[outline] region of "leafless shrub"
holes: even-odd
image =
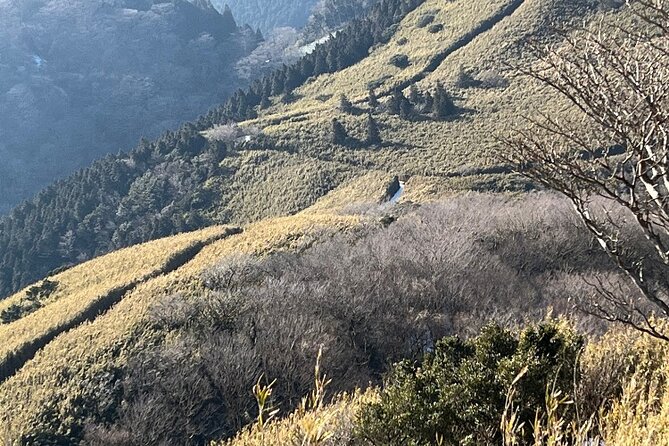
[[[593,291],[586,280],[605,274],[618,281],[620,274],[608,257],[593,248],[593,238],[569,211],[568,201],[551,194],[535,193],[523,199],[473,193],[416,209],[389,226],[370,226],[355,235],[320,234],[296,252],[277,253],[261,259],[251,256],[230,256],[201,275],[205,293],[191,298],[170,297],[151,310],[165,326],[174,330],[174,340],[141,355],[133,363],[124,391],[124,408],[117,424],[106,431],[122,439],[129,434],[135,443],[158,444],[168,438],[185,444],[228,435],[256,416],[253,398],[249,390],[261,374],[277,381],[273,388],[276,406],[287,414],[311,388],[314,359],[321,347],[332,394],[378,381],[391,364],[400,359],[416,357],[433,348],[435,340],[450,334],[473,335],[491,319],[509,326],[543,318],[550,308],[562,314],[571,314],[575,299]],[[152,419],[151,427],[144,420]]]
[[[669,172],[666,167],[669,148],[669,66],[666,62],[669,54],[669,11],[665,1],[640,0],[628,3],[627,11],[637,24],[628,28],[608,21],[567,34],[559,45],[538,50],[541,62],[523,71],[554,89],[574,105],[574,115],[565,119],[547,116],[532,121],[529,129],[518,131],[506,141],[505,158],[517,165],[519,170],[539,182],[569,198],[582,221],[638,292],[629,295],[603,281],[597,282],[598,297],[587,306],[587,310],[607,320],[623,323],[669,342],[669,333],[664,333],[653,321],[653,315],[669,318],[669,284],[666,278],[669,271]],[[620,225],[620,215],[635,223],[636,230],[644,235],[654,249],[646,255],[638,255],[636,238],[628,239]]]

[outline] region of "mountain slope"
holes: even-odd
[[[516,77],[506,64],[523,64],[532,59],[525,46],[530,38],[551,39],[551,22],[563,23],[593,12],[595,5],[554,0],[499,0],[475,3],[386,0],[371,9],[371,19],[351,25],[294,66],[269,75],[196,122],[150,143],[144,142],[130,153],[108,158],[50,188],[0,222],[0,294],[15,291],[61,265],[75,263],[124,246],[214,224],[239,223],[300,211],[340,184],[374,169],[407,176],[432,176],[433,191],[458,189],[497,190],[526,188],[494,161],[495,136],[522,120],[523,113],[537,105],[547,111],[563,109],[554,94],[533,83]],[[438,86],[456,102],[449,116],[435,117],[432,109],[425,110],[427,98],[437,94]],[[380,131],[381,144],[365,142],[370,111]],[[350,137],[343,143],[333,143],[332,119],[336,117]],[[409,111],[392,112],[397,87],[405,88],[403,95],[415,101],[401,100]],[[353,109],[342,113],[339,100],[342,93],[353,102]],[[369,87],[374,87],[379,105],[372,109],[367,103]],[[394,59],[403,55],[408,59],[406,67],[396,67]],[[240,121],[237,125],[215,126],[233,120]]]
[[[221,15],[207,2],[191,3],[185,0],[158,2],[140,0],[63,2],[56,0],[41,0],[28,2],[0,1],[0,119],[0,187],[5,192],[0,199],[0,215],[60,177],[66,176],[108,153],[131,147],[143,136],[153,138],[225,99],[242,84],[232,69],[237,60],[249,53],[257,43],[257,36],[249,30],[237,28],[231,16]]]
[[[4,332],[7,336],[21,325],[44,329],[56,322],[54,315],[75,316],[74,306],[88,305],[81,297],[92,297],[113,285],[110,279],[121,274],[120,284],[133,280],[134,288],[126,290],[113,306],[87,323],[78,324],[50,338],[31,361],[21,364],[9,373],[2,369],[8,379],[0,384],[0,425],[2,434],[19,435],[24,441],[42,444],[69,444],[82,438],[85,421],[105,422],[113,419],[120,394],[119,380],[133,353],[163,340],[171,328],[157,326],[151,309],[160,301],[173,295],[192,296],[205,290],[200,274],[224,258],[247,254],[260,255],[307,246],[318,234],[348,231],[360,226],[361,218],[349,215],[339,215],[334,202],[341,201],[335,194],[330,201],[316,210],[291,217],[273,219],[248,226],[240,233],[223,228],[214,228],[161,240],[109,255],[48,278],[61,284],[63,292],[74,291],[64,295],[56,294],[39,310],[5,326]],[[184,264],[162,275],[143,276],[143,271],[136,266],[129,268],[128,262],[135,264],[141,261],[153,267],[183,247],[198,241],[207,244],[201,251],[192,253]],[[358,197],[346,195],[350,203],[369,200],[376,202],[383,198],[389,180],[387,176],[376,174],[366,178],[369,193],[358,193]],[[98,271],[103,281],[89,275],[89,271]],[[12,302],[21,299],[25,291],[11,298]],[[92,418],[82,418],[78,414],[91,413]],[[6,352],[14,352],[14,347],[8,346]],[[41,381],[40,387],[28,384]],[[9,336],[14,341],[20,340],[15,336]]]
[[[291,27],[300,28],[305,25],[317,0],[215,0],[214,3],[219,10],[224,10],[225,6],[229,6],[235,16],[239,19],[240,23],[249,24],[255,28],[260,28],[263,32],[267,32],[277,27]]]
[[[453,332],[466,336],[491,319],[510,323],[543,318],[551,307],[557,314],[571,314],[572,298],[592,294],[591,286],[573,277],[620,279],[618,270],[568,212],[568,203],[547,194],[454,194],[460,190],[513,191],[527,187],[494,160],[495,136],[518,122],[528,111],[570,112],[551,92],[514,75],[505,64],[533,63],[525,47],[528,39],[551,40],[550,23],[597,13],[593,5],[554,0],[426,1],[408,7],[382,38],[345,29],[299,68],[323,65],[308,81],[289,87],[290,67],[271,76],[196,122],[116,157],[110,157],[41,193],[0,223],[3,287],[14,290],[43,273],[45,267],[97,258],[56,273],[0,302],[0,436],[30,444],[75,444],[84,438],[92,444],[203,444],[232,435],[259,415],[250,390],[279,377],[274,391],[283,414],[290,413],[310,390],[314,358],[324,345],[324,367],[338,392],[379,382],[391,363],[432,351],[436,340]],[[639,362],[627,351],[608,362],[613,378],[591,374],[617,390],[625,376],[616,360]],[[208,228],[97,256],[126,245],[204,226]],[[364,401],[343,399],[324,420],[355,409]],[[589,319],[577,319],[588,330],[599,332],[602,326]],[[264,97],[256,93],[270,83],[271,92]],[[371,45],[361,52],[356,37]],[[655,353],[648,355],[662,363],[666,357]],[[341,55],[362,55],[353,62]],[[233,223],[241,227],[218,226],[214,223]],[[337,127],[348,135],[337,139]],[[533,395],[543,399],[543,387]]]

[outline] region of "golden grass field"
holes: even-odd
[[[176,294],[187,296],[204,291],[199,278],[202,271],[228,256],[246,253],[261,256],[277,251],[299,249],[324,232],[337,233],[353,230],[363,222],[362,217],[341,214],[341,207],[355,200],[378,204],[391,178],[376,173],[366,180],[368,195],[359,192],[356,197],[334,191],[334,197],[324,197],[315,208],[292,216],[270,219],[246,226],[241,234],[227,235],[226,227],[216,227],[164,239],[116,252],[88,262],[52,278],[63,283],[62,293],[44,308],[25,318],[9,325],[4,332],[7,343],[3,345],[4,352],[40,334],[54,325],[75,316],[80,309],[92,303],[98,295],[119,284],[139,279],[139,285],[123,296],[122,300],[107,312],[56,337],[42,349],[14,375],[0,385],[0,440],[4,434],[15,438],[28,431],[36,432],[51,419],[65,420],[62,426],[75,425],[79,414],[83,413],[94,398],[99,403],[105,397],[95,393],[112,380],[116,370],[124,367],[133,352],[164,338],[167,334],[150,328],[149,309],[164,297]],[[189,261],[175,271],[144,280],[140,280],[163,263],[170,256],[193,243],[207,241],[206,246]],[[23,327],[19,337],[11,332],[14,324]],[[70,432],[58,432],[66,437]]]
[[[420,91],[431,91],[440,82],[454,95],[457,104],[463,111],[457,119],[442,121],[423,119],[409,121],[384,113],[375,113],[384,143],[381,147],[344,147],[331,143],[331,120],[335,117],[344,124],[350,136],[362,140],[365,134],[368,84],[383,78],[385,83],[376,92],[381,95],[425,69],[434,55],[447,50],[461,38],[514,4],[514,0],[474,1],[457,0],[449,2],[428,0],[401,22],[396,33],[387,44],[373,48],[368,57],[353,66],[336,73],[319,76],[296,90],[297,101],[288,105],[279,103],[261,112],[258,118],[239,125],[256,127],[275,141],[280,150],[239,151],[221,164],[233,174],[222,184],[211,184],[223,197],[219,207],[226,215],[216,221],[248,222],[271,216],[290,214],[311,205],[328,191],[369,171],[381,171],[391,175],[433,177],[431,190],[438,196],[453,190],[489,188],[492,182],[503,188],[509,186],[497,177],[467,173],[477,169],[499,165],[500,137],[513,128],[524,125],[527,117],[536,117],[538,110],[556,115],[570,110],[554,92],[524,77],[517,75],[512,67],[534,63],[534,57],[526,46],[529,41],[549,34],[553,22],[558,26],[566,20],[587,18],[572,11],[572,3],[556,0],[526,0],[510,15],[496,22],[491,29],[479,34],[463,47],[449,54],[441,64],[416,84]],[[493,76],[506,81],[506,86],[495,88],[460,88],[455,81],[463,68],[475,77]],[[362,110],[357,116],[344,114],[337,109],[339,94],[344,94]],[[434,24],[443,24],[445,29],[436,33],[429,32],[429,27],[418,27],[417,23],[426,13],[435,15]],[[388,60],[395,54],[408,54],[412,64],[404,69],[395,68]]]

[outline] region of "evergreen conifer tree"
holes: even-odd
[[[341,94],[339,100],[339,107],[338,105],[339,110],[343,112],[344,113],[351,114],[353,111],[353,105],[349,99],[347,98],[345,94]]]
[[[367,129],[366,142],[371,145],[376,145],[381,144],[382,141],[378,125],[370,113],[367,119]]]
[[[370,88],[368,92],[368,103],[369,107],[373,110],[377,108],[379,106],[379,102],[375,92],[374,89]]]
[[[227,3],[222,14],[222,26],[225,31],[229,33],[232,33],[236,31],[238,27],[231,10]]]
[[[437,84],[437,88],[435,92],[432,110],[433,116],[437,119],[442,119],[450,117],[457,113],[457,108],[453,100],[448,92],[444,88],[441,84]]]
[[[400,102],[400,108],[399,115],[401,119],[406,120],[413,118],[414,114],[414,110],[413,106],[410,101],[406,98],[403,98]]]
[[[348,135],[344,127],[337,119],[333,119],[332,124],[332,139],[333,143],[340,145],[345,145],[348,139]]]

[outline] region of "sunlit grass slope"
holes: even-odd
[[[136,247],[124,249],[55,275],[49,279],[58,283],[56,290],[45,302],[45,306],[11,323],[0,325],[0,370],[3,374],[10,373],[11,369],[19,365],[22,359],[13,358],[17,355],[22,356],[31,354],[21,352],[34,342],[47,342],[47,338],[56,334],[76,321],[86,313],[101,311],[98,307],[114,293],[122,293],[122,290],[151,276],[158,273],[187,250],[198,244],[225,234],[225,229],[215,227],[197,233],[185,234],[169,240],[161,240]],[[10,299],[10,305],[23,297],[24,290]]]
[[[201,272],[228,256],[248,253],[262,256],[276,251],[300,249],[325,233],[339,233],[354,230],[364,222],[363,217],[342,213],[342,207],[357,201],[378,204],[384,200],[385,189],[392,179],[386,175],[370,174],[367,178],[365,191],[345,200],[343,193],[332,199],[325,197],[319,202],[318,209],[250,224],[237,234],[227,228],[219,227],[173,237],[127,249],[81,265],[52,278],[67,283],[67,294],[55,300],[45,309],[23,319],[31,321],[31,329],[25,328],[20,337],[5,335],[11,344],[30,341],[30,336],[37,336],[58,321],[72,317],[99,294],[118,283],[146,275],[167,258],[192,243],[209,241],[202,249],[182,266],[171,272],[144,280],[124,295],[120,301],[105,313],[58,336],[50,342],[12,376],[0,385],[0,440],[4,434],[14,438],[29,434],[34,441],[40,432],[48,432],[51,441],[55,430],[59,442],[78,436],[85,420],[82,414],[103,414],[113,409],[120,386],[119,377],[133,353],[163,341],[170,334],[151,323],[151,307],[165,297],[177,294],[184,296],[207,293],[200,280]],[[117,283],[106,277],[116,277]]]
[[[275,105],[261,112],[259,118],[244,123],[258,127],[281,147],[295,150],[289,155],[266,150],[260,163],[266,183],[253,186],[227,204],[242,214],[248,205],[248,197],[267,197],[269,188],[289,190],[288,196],[275,197],[283,210],[309,205],[320,194],[309,191],[301,196],[296,192],[332,188],[369,170],[377,170],[396,175],[434,177],[449,180],[434,180],[432,188],[438,195],[453,189],[496,189],[514,186],[497,179],[501,174],[481,173],[480,170],[498,165],[498,137],[540,110],[554,115],[565,112],[567,105],[548,89],[517,75],[512,67],[534,62],[528,44],[532,40],[546,41],[555,38],[554,27],[560,27],[575,19],[582,20],[589,14],[596,14],[582,2],[569,2],[565,0],[458,0],[452,1],[428,0],[403,20],[388,43],[372,49],[369,56],[360,62],[337,73],[320,75],[295,91],[296,102],[283,105],[276,97]],[[456,119],[438,120],[422,118],[407,120],[378,111],[374,115],[380,126],[383,146],[346,146],[332,144],[332,119],[336,118],[343,123],[351,137],[364,141],[367,115],[370,110],[366,102],[369,85],[375,85],[382,104],[391,90],[399,85],[407,89],[413,78],[420,92],[433,91],[439,82],[454,96],[461,112]],[[464,70],[476,80],[494,79],[497,85],[465,87],[457,80]],[[360,110],[357,115],[345,114],[337,108],[340,94],[345,94]],[[392,57],[401,54],[408,56],[410,64],[403,70],[390,63]],[[429,25],[422,26],[421,21],[428,16],[433,18]],[[296,163],[308,175],[296,175]],[[242,167],[235,175],[246,177]],[[249,184],[235,179],[234,184]],[[433,26],[444,25],[436,32]]]

